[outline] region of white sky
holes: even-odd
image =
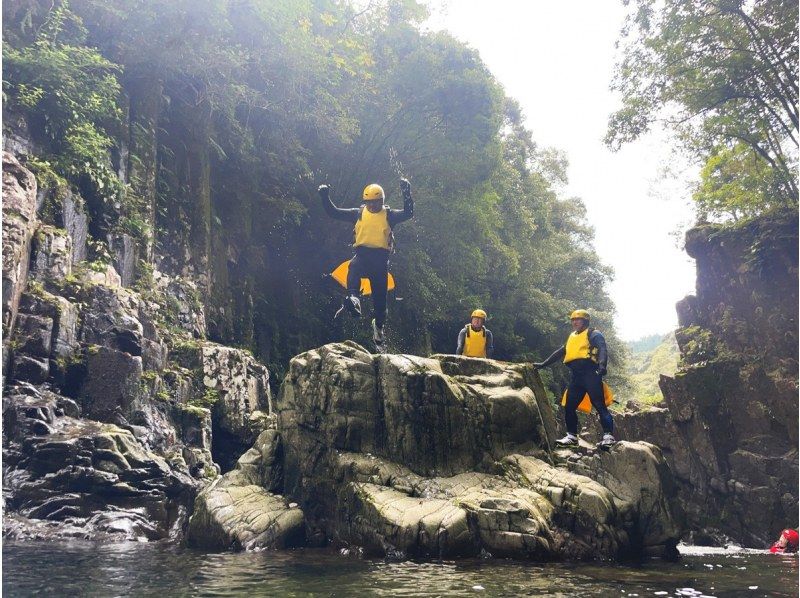
[[[619,102],[609,89],[617,53],[614,47],[626,12],[620,0],[428,0],[433,14],[426,27],[447,30],[479,51],[489,69],[524,110],[527,125],[538,145],[555,147],[566,153],[569,163],[567,195],[582,198],[596,232],[595,246],[603,262],[614,268],[615,280],[607,288],[617,308],[616,327],[623,340],[632,340],[648,334],[668,332],[678,326],[674,303],[694,290],[694,263],[676,242],[693,220],[685,184],[679,178],[662,176],[663,168],[675,161],[666,134],[652,134],[614,154],[602,144],[608,117]],[[688,176],[684,165],[682,177]]]

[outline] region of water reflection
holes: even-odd
[[[625,597],[648,596],[798,596],[798,563],[796,555],[772,555],[759,551],[683,548],[684,558],[676,563],[653,561],[641,565],[540,563],[476,559],[432,563],[390,562],[345,557],[327,550],[206,554],[171,546],[148,544],[95,545],[90,543],[6,543],[3,547],[3,595],[8,596],[30,596],[48,594],[76,596],[288,596],[616,596]]]

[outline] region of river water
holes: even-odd
[[[798,596],[798,555],[779,556],[753,550],[681,547],[682,560],[672,563],[654,560],[638,565],[578,563],[533,564],[526,562],[491,559],[476,559],[430,563],[392,562],[342,556],[331,550],[310,549],[287,552],[201,553],[169,545],[131,543],[103,545],[81,542],[5,542],[2,548],[2,596],[160,596],[164,598],[183,596],[494,596],[573,596],[634,597],[657,596]]]

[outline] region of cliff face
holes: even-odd
[[[56,186],[37,189],[35,177],[11,154],[4,152],[3,253],[3,450],[4,534],[16,537],[74,536],[107,539],[155,539],[181,535],[198,491],[235,461],[273,421],[267,369],[245,351],[205,341],[205,314],[193,281],[153,270],[144,285],[126,286],[125,261],[87,261],[87,216],[81,196]]]
[[[660,383],[667,409],[626,415],[618,420],[623,438],[642,438],[662,447],[679,484],[681,498],[698,541],[710,542],[725,536],[749,546],[763,547],[785,527],[797,526],[798,508],[798,235],[796,214],[767,216],[738,227],[702,226],[687,232],[686,250],[697,261],[697,292],[677,304],[680,327],[676,334],[681,352],[680,368],[674,377],[662,376]]]

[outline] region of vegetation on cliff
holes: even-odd
[[[610,300],[603,289],[611,274],[592,249],[593,233],[580,200],[563,196],[565,157],[535,144],[516,103],[508,97],[474,51],[445,33],[422,31],[425,7],[408,0],[376,3],[359,12],[352,4],[328,1],[173,2],[150,0],[132,6],[109,1],[29,1],[4,4],[4,86],[8,110],[23,115],[42,155],[35,159],[53,175],[66,179],[87,197],[92,235],[101,247],[120,231],[137,239],[138,276],[149,275],[151,262],[162,270],[199,279],[207,311],[208,334],[215,340],[247,347],[280,372],[291,356],[306,348],[354,334],[329,322],[339,291],[321,275],[348,256],[352,231],[327,220],[313,191],[319,182],[330,182],[336,203],[356,206],[362,185],[377,180],[387,189],[392,204],[400,175],[410,176],[417,200],[417,217],[397,232],[398,253],[392,259],[402,301],[390,305],[391,339],[398,350],[452,352],[458,328],[476,305],[488,309],[499,359],[540,358],[563,341],[568,311],[577,306],[589,308],[618,354]]]

